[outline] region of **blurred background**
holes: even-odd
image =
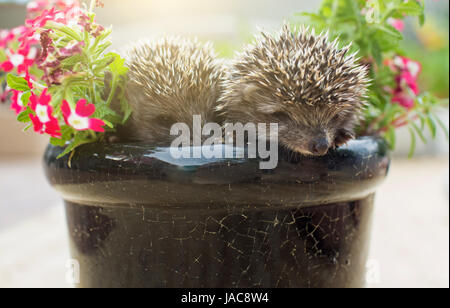
[[[408,159],[409,145],[409,133],[400,131],[398,137],[398,146],[395,152],[390,176],[378,193],[369,267],[377,272],[376,279],[369,281],[368,287],[449,287],[449,189],[448,142],[442,133],[434,141],[419,145],[414,159]],[[62,204],[58,196],[47,184],[41,168],[41,157],[47,143],[47,138],[40,138],[32,133],[23,133],[21,125],[15,121],[14,113],[5,105],[0,105],[0,287],[71,287],[65,280],[66,261],[69,257],[66,239],[65,221]],[[222,1],[200,0],[104,0],[105,7],[98,10],[98,21],[102,24],[113,26],[114,49],[120,50],[123,46],[139,38],[156,37],[168,34],[195,36],[202,40],[212,40],[220,56],[230,57],[245,43],[250,41],[257,29],[276,30],[284,19],[291,19],[296,12],[316,11],[321,1],[291,0],[234,0]],[[444,99],[449,98],[449,2],[445,0],[427,0],[427,23],[421,28],[412,19],[407,25],[404,45],[410,57],[422,63],[421,89],[427,89]],[[26,1],[0,1],[0,29],[18,26],[24,22]],[[448,128],[449,109],[442,109],[439,115]]]

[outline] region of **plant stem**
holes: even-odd
[[[420,117],[417,115],[416,115],[411,118],[407,118],[407,115],[404,115],[400,117],[393,121],[391,125],[392,125],[397,129],[407,125],[411,122],[416,120]],[[383,127],[378,130],[377,133],[378,134],[386,132],[388,129],[388,127]]]

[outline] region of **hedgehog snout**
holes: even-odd
[[[327,138],[325,137],[317,137],[312,140],[310,146],[310,152],[314,155],[321,156],[326,155],[330,147],[330,144]]]

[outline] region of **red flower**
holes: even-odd
[[[408,58],[400,56],[396,56],[393,60],[386,62],[396,74],[395,78],[396,86],[392,91],[393,97],[392,102],[400,105],[408,109],[414,108],[414,101],[415,97],[420,93],[417,80],[419,75],[421,71],[421,64]]]
[[[35,132],[37,132],[41,134],[45,133],[51,136],[56,138],[61,137],[60,127],[57,118],[53,116],[53,107],[49,104],[51,100],[51,96],[47,92],[46,88],[42,93],[39,98],[33,93],[30,98],[30,107],[34,113],[29,115],[34,127]]]
[[[4,48],[8,46],[8,43],[12,42],[16,37],[21,35],[26,31],[26,27],[22,26],[18,26],[20,27],[13,28],[12,30],[0,30],[0,48]]]
[[[1,30],[0,33],[0,48],[4,48],[7,47],[7,44],[14,39],[15,36],[12,31],[5,30]]]
[[[89,118],[95,113],[95,105],[86,103],[88,102],[84,99],[81,99],[77,102],[75,110],[72,110],[68,102],[64,99],[61,109],[66,123],[70,126],[79,131],[88,130],[92,130],[98,132],[103,132],[105,131],[103,127],[101,127],[105,125],[104,121],[100,120],[101,119]]]
[[[11,105],[11,109],[15,111],[16,115],[17,115],[22,112],[26,109],[23,105],[23,103],[21,99],[23,94],[22,92],[16,90],[12,90],[13,96],[12,94],[11,101],[12,101]]]
[[[43,28],[48,21],[56,19],[57,12],[54,7],[49,10],[44,10],[40,15],[33,19],[26,19],[26,31],[19,38],[19,42],[21,42],[21,47],[29,46],[37,41],[36,32],[39,28]]]
[[[396,81],[398,88],[404,89],[408,89],[409,88],[416,96],[420,93],[417,82],[416,78],[415,78],[408,72],[402,72],[402,73],[396,76]]]
[[[396,69],[402,72],[408,72],[413,78],[417,78],[420,73],[422,69],[422,65],[418,62],[402,56],[397,56],[396,58],[395,56],[393,63]]]
[[[26,20],[26,24],[32,29],[35,30],[38,28],[43,28],[46,24],[47,22],[51,20],[55,20],[55,18],[57,14],[58,13],[54,7],[53,7],[49,10],[44,10],[40,15],[33,19],[30,19]]]
[[[25,47],[27,48],[22,48],[15,52],[11,50],[7,50],[8,60],[0,64],[0,66],[5,72],[9,72],[13,70],[13,69],[17,69],[17,74],[23,74],[28,72],[29,67],[33,65],[35,59],[37,54],[37,49],[33,47]]]

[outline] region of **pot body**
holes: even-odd
[[[275,170],[259,170],[258,159],[171,159],[167,148],[154,148],[144,145],[87,145],[78,149],[69,162],[68,158],[55,159],[62,149],[49,146],[45,156],[45,167],[50,183],[64,196],[66,209],[72,256],[80,263],[80,287],[342,287],[363,287],[365,278],[365,266],[368,250],[375,189],[387,175],[389,161],[385,145],[378,139],[363,138],[320,158],[281,158]]]

